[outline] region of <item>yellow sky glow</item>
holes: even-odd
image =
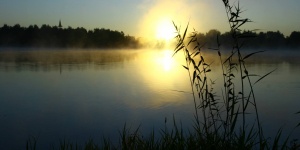
[[[170,19],[165,19],[157,22],[156,31],[156,37],[157,39],[161,39],[167,41],[169,41],[173,39],[176,35],[176,31],[173,25],[170,21]]]
[[[145,13],[141,20],[139,24],[139,33],[140,37],[144,37],[149,38],[146,40],[151,40],[155,41],[158,40],[162,40],[166,42],[170,42],[176,35],[176,31],[174,26],[172,22],[175,22],[176,25],[184,27],[189,23],[191,28],[189,29],[191,29],[196,26],[198,26],[199,28],[198,20],[192,19],[192,15],[195,10],[194,6],[187,5],[184,0],[179,0],[175,1],[171,0],[165,0],[163,1],[156,1],[153,6],[148,9],[147,13]]]

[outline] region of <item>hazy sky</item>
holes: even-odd
[[[174,20],[176,24],[184,26],[190,20],[191,26],[200,32],[204,33],[211,29],[217,29],[223,32],[228,30],[228,25],[222,0],[0,0],[0,27],[4,24],[13,25],[18,23],[22,26],[26,26],[34,24],[38,25],[47,24],[51,26],[58,25],[60,18],[64,27],[70,26],[74,28],[79,27],[83,27],[88,29],[101,28],[108,28],[114,30],[123,31],[127,34],[141,37],[153,35],[157,27],[158,22],[170,21]],[[254,22],[245,27],[248,29],[260,29],[264,32],[271,30],[275,31],[279,30],[288,36],[293,31],[300,31],[300,8],[300,0],[240,0],[240,5],[245,11],[243,15],[248,18],[254,21]]]

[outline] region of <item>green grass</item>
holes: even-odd
[[[264,75],[257,75],[249,72],[246,65],[247,59],[263,51],[254,52],[247,55],[243,55],[242,48],[244,39],[251,37],[244,33],[240,33],[240,27],[251,21],[249,19],[240,17],[242,12],[238,4],[236,5],[230,4],[228,0],[222,0],[225,7],[232,36],[233,43],[230,56],[226,57],[223,56],[218,37],[216,37],[217,47],[209,47],[210,50],[215,51],[216,57],[215,62],[219,62],[222,69],[223,88],[221,94],[214,91],[214,80],[210,77],[214,70],[211,69],[211,62],[206,61],[203,48],[205,45],[199,45],[196,30],[188,35],[188,24],[182,33],[179,27],[174,23],[177,33],[177,44],[174,50],[174,56],[178,53],[184,53],[184,58],[186,61],[183,67],[186,71],[190,79],[190,85],[194,103],[194,124],[191,125],[193,128],[187,132],[180,126],[176,122],[174,117],[171,129],[166,127],[158,133],[154,131],[149,135],[145,136],[138,129],[132,130],[125,125],[123,129],[120,133],[119,144],[114,144],[109,140],[105,138],[98,144],[92,140],[88,140],[84,146],[80,146],[63,140],[57,148],[53,147],[53,149],[67,150],[80,149],[90,150],[105,149],[135,149],[139,150],[156,149],[170,150],[183,149],[257,149],[300,149],[300,146],[296,140],[290,140],[289,137],[282,137],[282,129],[278,129],[276,137],[265,137],[263,131],[259,116],[259,111],[257,105],[257,100],[255,96],[254,85],[272,73],[274,70],[269,71]],[[32,138],[27,141],[26,149],[36,149],[36,139]]]

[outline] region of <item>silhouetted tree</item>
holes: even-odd
[[[285,46],[285,38],[283,34],[278,31],[276,32],[275,32],[270,31],[266,33],[265,40],[265,45],[266,43],[265,47],[272,48],[279,48]]]
[[[197,38],[200,45],[205,45],[205,48],[216,48],[217,46],[217,37],[219,38],[220,46],[225,49],[230,50],[232,49],[233,41],[233,36],[238,36],[244,38],[240,38],[242,45],[244,48],[253,49],[271,49],[273,50],[287,48],[294,48],[292,49],[300,48],[300,32],[292,32],[290,36],[289,37],[285,37],[280,31],[276,31],[276,32],[271,31],[265,32],[267,33],[261,32],[257,33],[253,31],[245,31],[237,32],[236,35],[231,34],[230,32],[226,32],[222,34],[217,30],[213,29],[215,30],[211,30],[205,34],[201,33],[197,33]]]
[[[72,48],[114,48],[125,47],[138,48],[139,44],[138,40],[133,37],[129,36],[125,36],[124,32],[114,31],[107,29],[102,28],[88,31],[83,28],[79,28],[73,29],[72,27],[64,28],[60,28],[56,26],[42,25],[39,29],[39,27],[35,25],[31,25],[27,28],[24,28],[17,24],[12,27],[5,24],[4,26],[0,28],[0,46],[3,47],[49,47]]]
[[[300,48],[300,32],[298,32],[294,31],[294,33],[293,31],[287,39],[287,46],[290,48]]]
[[[132,36],[126,35],[121,31],[114,31],[109,29],[99,28],[87,31],[85,28],[75,28],[70,27],[66,28],[60,28],[56,26],[42,25],[40,28],[36,25],[31,25],[27,27],[22,27],[18,24],[11,26],[4,24],[0,29],[0,47],[30,47],[75,48],[136,48],[140,47],[139,40]],[[205,46],[207,48],[217,48],[217,36],[222,47],[228,50],[232,50],[233,40],[233,36],[248,37],[253,37],[251,38],[245,38],[245,43],[243,40],[243,47],[251,49],[263,49],[294,48],[292,49],[300,48],[300,32],[293,31],[290,36],[286,37],[279,31],[275,32],[271,31],[265,32],[267,33],[261,32],[257,33],[252,31],[244,31],[238,32],[234,35],[229,32],[221,33],[219,30],[213,29],[204,34],[199,32],[197,35],[198,43]]]

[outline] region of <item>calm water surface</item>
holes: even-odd
[[[183,60],[180,55],[172,57],[172,50],[102,50],[44,51],[22,51],[14,52],[10,51],[0,52],[0,123],[0,149],[24,149],[28,138],[32,136],[36,137],[38,142],[38,148],[49,148],[51,145],[57,147],[61,139],[81,144],[91,138],[95,141],[101,141],[103,136],[108,137],[113,141],[118,142],[119,131],[123,128],[124,124],[134,129],[141,125],[141,132],[146,135],[153,129],[157,131],[164,126],[165,117],[168,124],[172,124],[172,117],[175,116],[177,120],[182,122],[184,129],[192,128],[193,116],[193,102],[186,71],[182,68]],[[266,136],[273,136],[282,125],[286,134],[300,121],[300,116],[293,114],[300,110],[300,66],[299,53],[291,52],[285,54],[277,52],[275,53],[268,52],[250,61],[248,67],[251,72],[262,75],[276,68],[277,70],[259,83],[254,85],[259,107],[260,116]],[[214,62],[211,74],[212,78],[222,83],[218,62]],[[221,94],[221,85],[215,84],[215,91]],[[293,138],[300,137],[299,129],[293,133]]]

